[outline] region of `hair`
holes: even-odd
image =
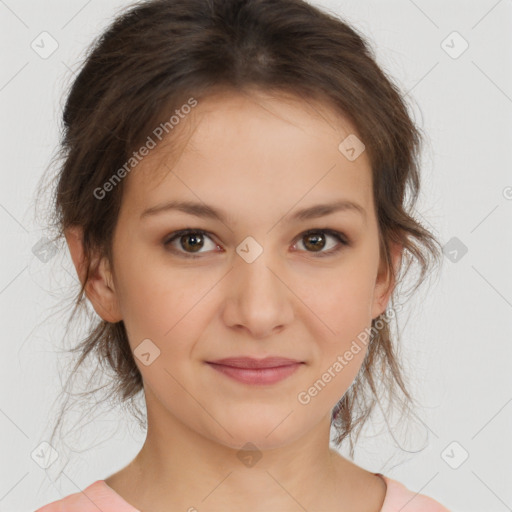
[[[50,227],[56,230],[55,240],[63,241],[65,230],[77,225],[82,231],[86,273],[76,296],[70,320],[87,306],[84,289],[97,261],[94,255],[105,256],[112,267],[112,239],[120,208],[125,180],[118,180],[106,199],[99,200],[94,192],[111,179],[115,170],[122,168],[152,131],[193,97],[199,101],[217,91],[259,91],[291,94],[305,101],[321,101],[355,126],[371,162],[373,194],[378,220],[380,255],[395,285],[401,282],[414,262],[421,270],[414,292],[440,258],[439,241],[412,215],[420,190],[419,159],[423,134],[412,120],[400,89],[377,64],[375,55],[362,35],[335,15],[300,0],[148,0],[127,7],[90,46],[68,94],[62,116],[63,126],[57,157],[59,163],[50,211]],[[345,438],[350,439],[350,452],[353,457],[354,442],[384,389],[391,404],[397,401],[397,391],[403,393],[402,406],[414,401],[407,389],[396,346],[388,323],[377,329],[374,318],[366,356],[355,380],[331,412],[331,421],[336,430],[335,445],[340,446]],[[105,388],[108,397],[126,405],[142,394],[143,380],[132,355],[123,321],[112,323],[96,319],[84,339],[69,351],[78,354],[70,379],[90,356],[96,359],[95,371],[111,373],[108,385],[79,394],[83,399]],[[395,242],[404,249],[399,269],[393,268],[390,249]],[[135,407],[134,415],[144,425],[144,414]],[[63,407],[53,429],[52,439],[65,411]],[[396,286],[390,301],[395,304]]]

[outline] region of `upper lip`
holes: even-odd
[[[226,358],[206,362],[211,363],[240,368],[271,368],[283,366],[287,366],[303,362],[301,361],[293,359],[274,356],[270,356],[262,359],[257,359],[249,357],[238,357]]]

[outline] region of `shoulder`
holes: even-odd
[[[35,512],[96,512],[100,510],[103,512],[139,512],[129,505],[102,480],[97,480],[82,491],[71,494],[59,500],[50,503],[36,510]]]
[[[451,512],[447,508],[428,496],[414,492],[405,487],[402,483],[381,474],[377,474],[386,481],[387,489],[384,502],[380,512],[396,512],[400,511],[407,512]]]

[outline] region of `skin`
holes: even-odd
[[[143,377],[148,419],[147,439],[137,457],[126,467],[105,480],[107,484],[140,511],[187,510],[214,511],[242,509],[247,512],[346,511],[379,512],[387,489],[383,480],[329,449],[330,412],[356,377],[366,352],[366,346],[305,406],[296,399],[299,392],[308,390],[378,315],[385,311],[394,285],[379,257],[378,226],[373,198],[370,161],[366,152],[351,162],[337,149],[340,141],[357,130],[323,103],[256,92],[219,94],[200,101],[180,127],[180,152],[170,151],[171,145],[160,144],[128,175],[113,243],[113,268],[103,257],[95,269],[85,291],[99,316],[110,322],[124,321],[132,350],[148,337],[161,353],[148,367],[134,358]],[[263,386],[242,384],[212,369],[204,361],[243,355],[260,358],[275,354],[305,362],[294,374],[275,384]],[[145,209],[173,199],[203,202],[225,211],[229,217],[226,223],[175,211],[139,218]],[[366,216],[347,210],[310,220],[286,222],[297,209],[341,199],[357,202],[364,208]],[[175,231],[189,228],[205,230],[200,251],[193,252],[191,236],[175,239],[172,245],[177,252],[200,255],[196,260],[179,256],[163,245]],[[84,263],[79,228],[71,228],[65,235],[78,273],[83,276]],[[248,264],[235,250],[250,235],[264,250],[256,260]],[[236,455],[248,441],[257,447],[261,458],[249,468]],[[323,230],[329,228],[343,233],[352,244],[329,256],[318,257],[341,243]],[[314,228],[324,238],[324,249],[300,233]],[[393,264],[398,266],[402,250],[393,247]]]

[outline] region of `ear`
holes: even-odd
[[[385,261],[381,261],[379,267],[378,274],[376,279],[373,304],[372,309],[372,319],[376,318],[385,311],[396,284],[392,278]],[[390,251],[391,261],[395,271],[395,275],[398,273],[401,263],[403,248],[402,244],[395,243],[391,243]]]
[[[106,257],[100,258],[95,256],[90,263],[90,274],[85,289],[86,296],[90,301],[96,312],[103,320],[113,323],[119,322],[122,318],[112,276]],[[79,226],[71,226],[65,230],[65,237],[73,262],[82,285],[85,280],[87,265],[84,257],[83,236],[83,229]]]

